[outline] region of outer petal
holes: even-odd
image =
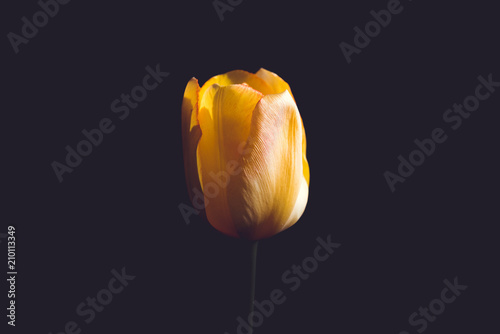
[[[273,94],[283,93],[287,89],[293,97],[290,87],[287,82],[286,82],[280,77],[276,74],[263,68],[261,68],[257,73],[256,71],[256,75],[264,80],[272,88]]]
[[[181,119],[182,123],[182,136],[184,159],[185,177],[189,195],[192,202],[195,207],[200,210],[203,210],[203,203],[193,201],[196,189],[201,192],[201,188],[198,173],[196,150],[201,134],[201,130],[197,120],[198,100],[198,94],[200,89],[197,78],[192,78],[188,83],[185,90],[182,105],[182,115]]]
[[[308,162],[306,156],[306,138],[305,129],[302,121],[302,128],[303,138],[302,142],[303,168],[303,174],[308,186],[309,186],[310,182],[310,171]]]
[[[234,70],[224,74],[218,75],[213,77],[206,82],[202,87],[199,94],[200,100],[202,99],[207,89],[214,84],[218,84],[220,86],[227,86],[233,84],[241,84],[245,83],[249,85],[249,86],[265,95],[274,93],[272,89],[263,79],[252,73],[246,71],[240,70]]]
[[[263,68],[262,68],[255,74],[259,77],[266,81],[270,85],[272,89],[274,94],[281,93],[288,89],[293,98],[293,95],[289,84],[276,74]],[[308,186],[310,179],[308,162],[306,156],[306,139],[304,126],[302,124],[303,138],[303,158],[304,176]]]
[[[228,187],[228,194],[231,198],[242,198],[230,202],[231,213],[239,235],[249,239],[260,239],[272,236],[294,224],[302,214],[307,203],[308,189],[303,173],[302,142],[303,133],[300,115],[291,94],[287,90],[279,94],[274,94],[263,97],[257,105],[253,113],[250,133],[241,161],[242,172],[232,179]]]
[[[252,117],[252,112],[260,99],[262,98],[262,94],[247,85],[231,85],[223,87],[215,84],[208,88],[201,101],[199,115],[200,126],[203,134],[198,147],[198,157],[200,178],[204,193],[207,218],[214,227],[224,233],[236,237],[238,236],[229,208],[228,201],[235,200],[227,194],[228,187],[233,181],[233,176],[239,160],[241,148],[248,138]]]

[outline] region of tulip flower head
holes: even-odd
[[[303,124],[289,85],[276,74],[261,68],[256,74],[237,70],[213,77],[200,88],[197,78],[192,78],[187,84],[182,105],[182,130],[185,172],[189,195],[195,208],[205,211],[207,219],[214,228],[229,236],[255,240],[271,237],[296,223],[305,210],[309,189],[309,168],[306,156],[306,138]]]

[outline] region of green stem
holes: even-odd
[[[250,296],[249,315],[253,312],[254,306],[255,292],[256,270],[256,261],[257,255],[258,241],[253,241],[251,245],[251,265],[250,272],[251,276],[250,281]],[[249,324],[251,328],[251,330],[250,334],[254,333],[253,327],[253,323],[252,318],[254,317],[249,317]]]

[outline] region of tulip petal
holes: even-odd
[[[240,70],[234,70],[223,74],[217,75],[208,80],[201,88],[199,95],[200,100],[202,99],[207,89],[214,84],[218,84],[220,86],[226,86],[234,84],[241,84],[245,83],[249,85],[249,86],[265,95],[274,93],[272,89],[263,79],[252,73],[246,71]]]
[[[290,86],[281,77],[274,73],[263,68],[260,69],[260,70],[256,72],[256,75],[264,80],[272,89],[272,93],[275,94],[281,93],[285,91],[286,90],[288,90],[292,96],[293,97]]]
[[[305,178],[302,178],[301,181],[299,193],[293,209],[286,223],[284,224],[283,229],[284,230],[296,223],[302,215],[305,209],[307,203],[309,190],[308,183]]]
[[[199,118],[202,134],[198,147],[198,153],[199,171],[201,183],[205,197],[206,214],[209,221],[216,229],[230,236],[239,237],[229,209],[228,200],[234,200],[227,195],[228,184],[232,183],[238,161],[241,155],[241,147],[245,144],[250,132],[250,128],[252,117],[252,112],[263,95],[246,84],[231,85],[222,87],[215,83],[207,89],[201,100],[199,112]]]
[[[307,146],[306,142],[306,138],[305,129],[302,120],[302,131],[303,135],[302,138],[303,138],[302,142],[303,166],[303,174],[307,184],[308,187],[310,183],[310,171],[308,161],[306,157],[306,146]]]
[[[188,83],[185,90],[182,105],[182,114],[181,118],[182,124],[182,135],[184,162],[185,174],[186,182],[190,199],[196,209],[203,211],[203,205],[194,201],[194,197],[197,190],[201,193],[201,187],[198,174],[197,157],[196,152],[199,140],[201,136],[201,130],[197,120],[198,100],[198,94],[200,89],[197,78],[192,78]]]
[[[256,75],[266,81],[271,87],[273,91],[273,94],[281,93],[288,89],[293,98],[293,95],[291,89],[288,83],[275,73],[267,70],[263,68],[256,72]],[[305,129],[302,123],[303,139],[303,156],[304,176],[306,179],[307,185],[309,185],[310,178],[309,173],[309,168],[306,156],[306,142]]]
[[[264,96],[259,102],[253,112],[250,133],[246,146],[240,161],[242,172],[233,178],[229,184],[228,191],[230,198],[242,197],[240,201],[233,200],[230,204],[230,210],[239,235],[252,240],[265,238],[276,234],[294,224],[303,212],[307,203],[308,189],[303,172],[303,133],[300,115],[296,105],[289,91],[285,89],[283,93]]]

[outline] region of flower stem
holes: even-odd
[[[250,276],[251,274],[250,281],[250,294],[249,317],[249,324],[251,328],[250,334],[254,333],[253,322],[253,317],[250,316],[253,311],[254,307],[255,292],[256,270],[256,261],[257,255],[258,241],[253,241],[251,245],[251,259]]]

